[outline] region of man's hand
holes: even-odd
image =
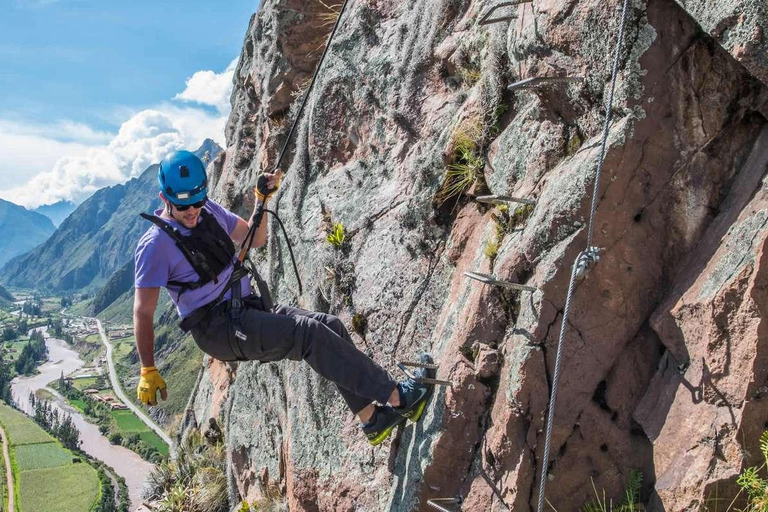
[[[137,389],[137,395],[139,400],[146,405],[156,405],[157,401],[156,394],[159,389],[162,400],[167,400],[167,395],[166,384],[155,367],[141,367],[141,377]]]
[[[265,202],[278,190],[283,173],[279,170],[274,173],[265,173],[261,176],[266,179],[266,189],[257,185],[253,190],[258,201]]]

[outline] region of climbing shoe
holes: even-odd
[[[405,421],[405,417],[390,406],[376,406],[374,414],[369,423],[362,425],[362,429],[368,440],[371,445],[376,446],[386,439],[397,425]]]
[[[400,393],[401,403],[400,407],[394,407],[393,409],[404,417],[414,423],[418,421],[422,415],[433,388],[432,384],[421,383],[414,379],[427,378],[435,379],[436,374],[436,370],[425,368],[419,368],[411,373],[413,378],[409,377],[405,380],[398,383],[397,386]],[[420,354],[419,363],[427,365],[433,364],[431,357],[426,354]]]

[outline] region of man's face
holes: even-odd
[[[199,216],[202,209],[192,206],[183,211],[179,211],[173,203],[171,203],[171,213],[174,219],[187,228],[193,228],[197,226]]]

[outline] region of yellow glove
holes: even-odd
[[[254,189],[254,193],[257,199],[263,203],[273,195],[278,189],[280,184],[282,173],[278,171],[273,174],[267,174],[267,173],[260,175],[257,181],[257,185]]]
[[[137,395],[139,400],[146,405],[157,405],[157,399],[156,395],[158,390],[161,392],[161,398],[165,401],[167,397],[166,384],[155,366],[141,368],[141,377],[137,389]]]

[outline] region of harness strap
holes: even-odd
[[[171,237],[198,274],[202,271],[206,276],[200,275],[200,280],[196,283],[191,282],[187,283],[175,282],[171,284],[177,283],[182,284],[180,294],[189,289],[194,289],[198,288],[207,276],[207,281],[213,281],[218,284],[218,276],[214,273],[201,254],[189,250],[185,244],[183,236],[178,230],[155,215],[150,215],[143,212],[139,215],[154,224]],[[200,215],[206,216],[203,210]]]

